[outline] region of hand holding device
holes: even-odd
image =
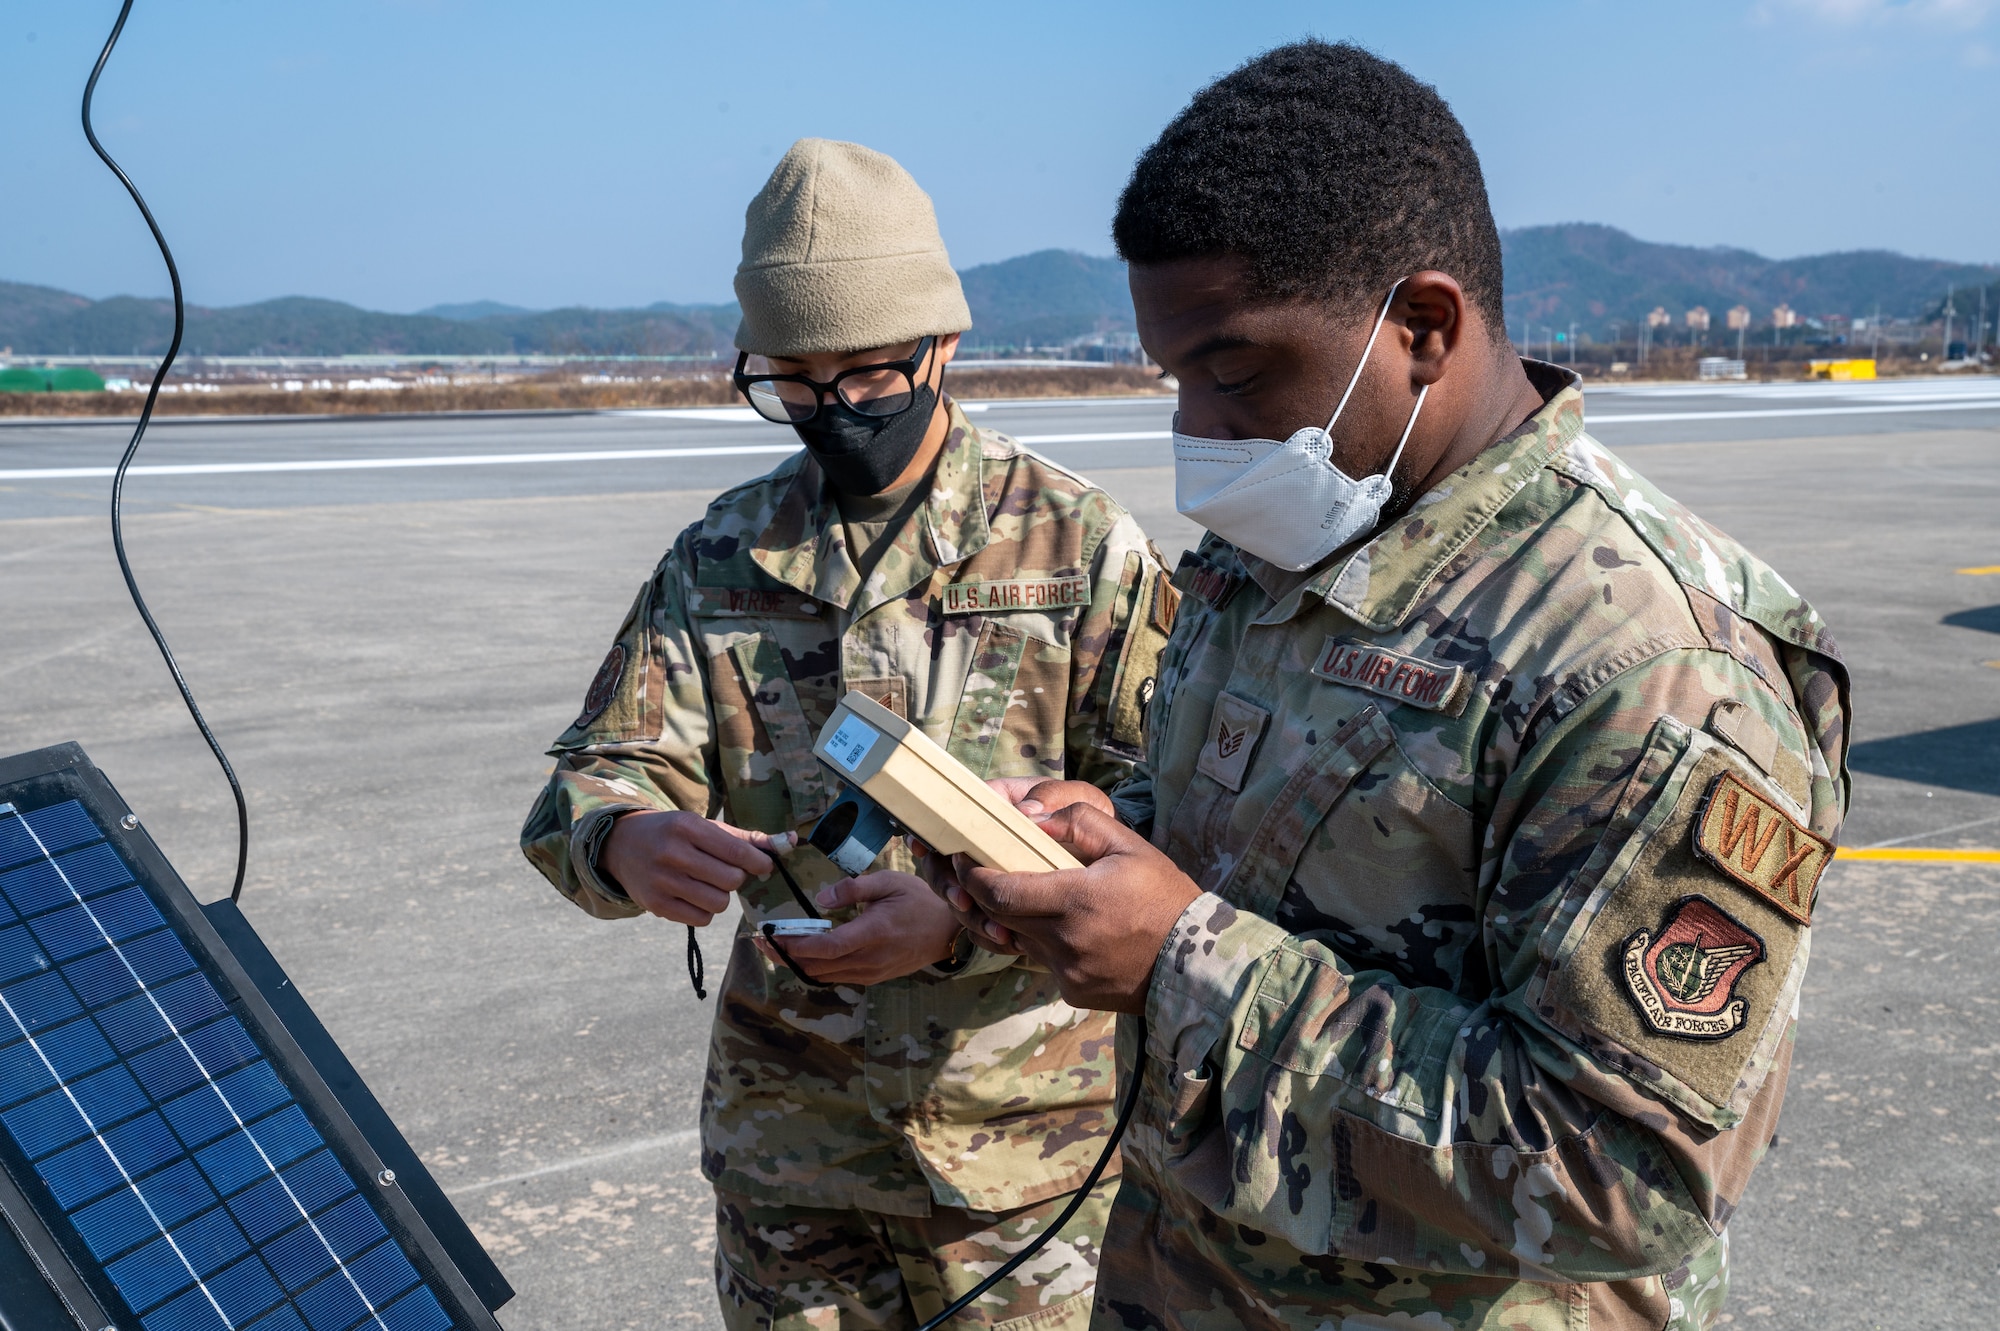
[[[860,906],[859,915],[834,927],[818,919],[769,921],[792,964],[818,984],[869,985],[909,975],[953,955],[959,931],[958,920],[919,877],[894,871],[882,871],[833,883],[814,895],[815,904],[824,911]],[[784,962],[764,937],[757,944],[775,962]]]
[[[1142,1015],[1158,950],[1186,907],[1201,891],[1169,858],[1139,835],[1091,805],[1078,802],[1058,810],[1040,828],[1085,865],[1057,872],[1025,873],[970,866],[960,874],[962,889],[977,909],[1005,930],[1009,944],[1054,973],[1065,1000],[1077,1006]]]
[[[703,927],[728,906],[728,894],[737,891],[747,879],[767,877],[774,869],[772,854],[789,848],[789,837],[742,829],[686,811],[633,812],[618,816],[597,859],[600,866],[640,908],[674,922]]]

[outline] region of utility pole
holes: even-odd
[[[1870,321],[1871,337],[1871,358],[1879,361],[1880,329],[1881,316],[1879,303],[1877,301],[1874,314]]]
[[[1940,363],[1949,358],[1950,331],[1955,310],[1953,303],[1955,287],[1948,286],[1947,300],[1943,311],[1944,321],[1941,348]]]
[[[1576,363],[1576,321],[1570,321],[1568,329],[1568,362],[1573,368]]]

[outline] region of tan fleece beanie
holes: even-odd
[[[939,233],[931,200],[894,159],[857,144],[809,138],[794,143],[747,209],[742,258],[733,283],[743,315],[734,339],[739,349],[756,354],[787,356],[862,350],[971,328],[969,309]]]

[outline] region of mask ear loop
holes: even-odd
[[[1421,387],[1404,431],[1393,455],[1381,474],[1393,486],[1393,475],[1405,446],[1412,433],[1428,392],[1429,384]]]
[[[1330,438],[1333,425],[1337,422],[1358,382],[1396,294],[1405,278],[1397,281],[1390,290],[1365,346],[1362,355],[1338,404],[1324,431]]]

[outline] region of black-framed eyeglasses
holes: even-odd
[[[859,366],[839,372],[831,381],[820,382],[802,374],[745,374],[749,353],[740,353],[734,374],[734,384],[761,416],[776,423],[800,425],[817,416],[828,393],[853,411],[874,418],[892,417],[908,409],[915,402],[917,374],[936,341],[935,336],[924,336],[908,359]]]

